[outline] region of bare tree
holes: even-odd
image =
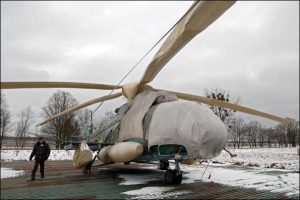
[[[238,148],[242,147],[242,143],[244,142],[244,137],[247,130],[247,127],[242,118],[232,118],[230,119],[229,132],[229,137],[232,141],[235,149],[237,145]]]
[[[51,135],[56,142],[56,148],[60,149],[63,148],[62,142],[68,140],[72,135],[80,126],[77,118],[76,120],[76,115],[78,111],[70,113],[55,119],[52,121],[46,124],[41,128],[41,132],[45,134]],[[75,106],[78,105],[78,102],[70,93],[58,90],[50,97],[45,106],[43,106],[40,115],[45,119],[49,118]]]
[[[278,143],[279,147],[287,147],[288,145],[287,127],[287,126],[283,124],[278,124],[275,128],[275,136]]]
[[[107,110],[105,113],[104,117],[100,118],[97,124],[98,124],[98,127],[101,128],[105,126],[109,123],[115,118],[116,114],[116,113],[111,110]]]
[[[79,122],[80,126],[83,126],[91,123],[92,121],[92,110],[91,110],[87,108],[80,110],[77,115]]]
[[[74,132],[72,136],[83,136],[87,128],[90,132],[91,131],[96,128],[95,127],[93,124],[92,114],[92,110],[86,108],[82,110],[81,110],[77,113],[77,117],[79,124],[79,128]]]
[[[19,148],[23,149],[25,146],[26,138],[28,134],[29,128],[32,122],[33,122],[34,112],[33,110],[32,112],[31,106],[29,106],[25,109],[22,109],[18,115],[17,115],[19,119],[16,125],[15,131],[17,136],[16,143],[17,148]]]
[[[276,139],[279,144],[279,146],[283,146],[287,147],[290,146],[295,147],[299,140],[299,121],[297,121],[294,119],[293,119],[291,124],[286,125],[284,124],[278,124],[275,129],[276,130],[275,135]]]
[[[273,128],[267,128],[266,130],[265,128],[263,132],[265,133],[267,142],[268,143],[268,147],[272,147],[272,143],[274,142],[276,146],[275,140],[276,136],[275,135],[275,129]]]
[[[297,121],[294,119],[293,119],[291,124],[286,125],[287,127],[287,134],[289,143],[292,147],[296,147],[297,141],[299,137],[299,121]]]
[[[261,132],[262,127],[260,123],[256,121],[250,121],[248,124],[248,129],[247,133],[248,135],[250,148],[253,147],[257,148],[257,141],[258,137],[262,135]],[[262,137],[261,139],[263,139]]]
[[[217,88],[209,90],[206,87],[204,90],[204,95],[208,98],[214,99],[231,103],[238,105],[240,104],[242,99],[240,96],[236,97],[235,96],[230,94],[230,91],[225,91],[227,90]],[[224,120],[228,117],[232,116],[234,112],[236,112],[237,111],[226,108],[215,106],[209,105],[210,109],[224,122]]]
[[[7,136],[8,133],[13,124],[11,122],[11,112],[9,111],[9,107],[6,99],[3,90],[1,90],[1,125],[0,130],[1,128],[0,143],[0,150],[2,147],[2,142],[4,137]]]
[[[258,133],[258,137],[259,147],[263,148],[265,143],[269,141],[267,141],[268,135],[268,129],[264,127],[261,127],[259,132]]]

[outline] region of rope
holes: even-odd
[[[101,104],[94,110],[92,114],[94,114],[98,109],[106,100],[112,93],[121,83],[136,67],[154,48],[158,45],[158,42],[159,44],[164,37],[165,39],[165,36],[180,22],[191,10],[201,1],[196,1],[182,17],[168,30],[170,31],[167,31],[159,41],[144,55],[134,66],[121,80],[114,88],[105,98],[103,102],[101,102]]]
[[[200,181],[201,181],[204,174],[211,160],[210,159],[201,177]]]

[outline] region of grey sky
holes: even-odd
[[[19,2],[1,1],[1,81],[68,81],[111,84],[117,84],[128,72],[163,35],[172,27],[191,5],[192,1],[166,1],[120,2],[92,1],[88,2],[72,1],[32,1]],[[151,87],[198,95],[203,95],[205,87],[209,89],[217,87],[228,90],[235,95],[240,95],[243,99],[242,105],[248,107],[279,116],[299,119],[299,1],[276,1],[270,2],[248,1],[246,2],[237,2],[214,23],[190,42],[167,64],[150,84]],[[21,109],[31,105],[35,112],[35,125],[43,120],[39,116],[40,109],[57,89],[26,89],[21,90],[4,90],[11,110],[15,117]],[[111,91],[103,91],[72,89],[61,89],[71,93],[81,103],[107,94]],[[121,84],[139,80],[150,61],[162,43],[160,43]],[[107,110],[112,110],[124,103],[124,99],[120,98],[103,103],[102,107],[95,113],[100,116]],[[238,113],[235,117],[243,117],[245,121],[256,120],[266,126],[273,126],[278,123],[259,117]],[[87,108],[94,110],[99,105],[96,104]]]

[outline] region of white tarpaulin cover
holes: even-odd
[[[142,124],[145,114],[151,106],[156,99],[158,97],[167,93],[163,91],[160,92],[146,91],[139,94],[129,103],[127,112],[126,113],[122,119],[120,123],[120,129],[118,137],[117,142],[121,142],[132,138],[143,138],[143,124]]]
[[[148,140],[148,148],[154,145],[173,144],[183,145],[186,149],[190,157],[201,159],[205,158],[208,159],[218,156],[226,144],[228,135],[227,130],[223,122],[206,106],[199,103],[182,101],[174,101],[170,102],[158,104],[152,114],[146,136]],[[129,104],[127,112],[121,121],[119,134],[117,142],[121,142],[133,138],[143,138],[143,119],[146,113],[158,97],[167,93],[163,91],[159,92],[145,91],[145,92],[138,94]]]
[[[222,121],[206,106],[193,102],[176,101],[172,102],[159,104],[152,115],[148,131],[148,148],[154,145],[171,144],[176,144],[183,145],[186,149],[190,157],[201,159],[208,159],[216,157],[219,155],[226,144],[228,136],[226,127]]]

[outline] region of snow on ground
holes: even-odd
[[[127,191],[129,192],[123,192],[124,194],[134,196],[132,199],[162,199],[168,197],[175,197],[179,195],[191,193],[188,191],[169,193],[164,194],[164,192],[174,189],[174,187],[146,187],[139,190]]]
[[[257,166],[269,168],[272,166],[272,168],[277,168],[298,171],[299,173],[299,156],[297,152],[297,148],[257,148],[253,149],[247,148],[249,149],[230,149],[230,152],[237,155],[237,157],[230,158],[230,156],[223,150],[220,155],[212,160],[213,161],[222,163],[239,164],[246,166],[252,166],[256,165]]]
[[[183,179],[182,184],[187,183],[191,183],[199,181],[209,182],[213,181],[220,184],[249,188],[254,188],[260,190],[266,190],[280,192],[293,196],[299,196],[299,156],[297,153],[297,148],[259,148],[257,149],[230,149],[230,153],[237,154],[237,157],[230,158],[229,154],[224,151],[217,157],[192,166],[184,165],[180,165],[183,175]],[[138,190],[124,192],[125,194],[130,195],[134,198],[142,199],[146,198],[148,199],[153,198],[158,199],[178,195],[181,193],[163,193],[175,187],[144,187]],[[1,162],[28,161],[30,156],[31,150],[1,150]],[[127,185],[146,184],[150,181],[157,180],[157,178],[146,176],[141,176],[133,174],[118,174],[124,181],[119,184]],[[48,160],[72,160],[74,151],[56,150],[52,150]],[[1,168],[1,179],[22,175],[24,171],[17,171],[6,168]],[[147,168],[155,169],[157,167],[149,165]],[[173,163],[170,168],[174,168]],[[208,161],[209,164],[207,168]]]
[[[29,161],[30,153],[31,155],[32,150],[1,150],[1,162],[5,162],[22,161]],[[62,150],[51,150],[48,160],[72,160],[75,150],[68,150],[70,151]]]
[[[13,170],[9,168],[1,168],[1,179],[15,177],[25,174],[26,173],[22,170]]]
[[[285,174],[284,170],[274,169],[266,169],[264,170],[252,168],[248,170],[226,169],[228,168],[220,167],[209,166],[205,171],[206,165],[204,166],[181,166],[181,170],[184,172],[182,184],[189,183],[193,183],[198,181],[219,183],[221,184],[246,188],[253,188],[259,190],[266,190],[276,192],[281,192],[289,196],[299,197],[299,173],[286,172]],[[128,191],[123,193],[125,194],[133,196],[133,199],[159,199],[169,197],[175,197],[181,193],[163,193],[170,190],[175,189],[175,187],[165,187],[161,188],[155,187],[144,187],[144,188],[137,190]],[[148,177],[146,182],[145,177],[141,178],[136,175],[121,175],[120,177],[125,179],[125,183],[122,183],[127,185],[134,184],[147,184],[147,182],[158,180],[158,178]],[[188,193],[190,191],[184,191],[184,193]]]
[[[185,166],[181,167],[182,171],[189,173],[184,176],[188,178],[181,183],[188,183],[193,182],[197,180],[201,180],[205,182],[214,182],[232,186],[235,186],[248,188],[252,188],[260,190],[267,190],[277,192],[283,192],[289,195],[294,195],[299,194],[299,173],[290,172],[278,169],[270,169],[254,168],[256,167],[241,170],[221,167],[208,166],[207,170],[205,172],[206,163],[204,168],[204,166],[195,167],[191,168]]]

